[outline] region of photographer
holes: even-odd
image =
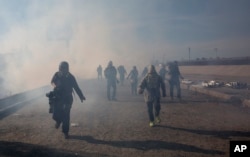
[[[60,63],[59,67],[59,71],[55,73],[51,81],[51,83],[54,87],[54,92],[53,90],[52,96],[55,96],[53,108],[53,118],[56,122],[55,127],[58,129],[62,123],[62,132],[64,133],[66,140],[69,136],[69,132],[70,116],[70,112],[73,101],[73,95],[72,97],[73,89],[74,89],[82,103],[84,99],[85,101],[85,97],[79,87],[75,78],[69,71],[69,64],[65,61],[64,61]],[[47,93],[47,97],[50,97]]]

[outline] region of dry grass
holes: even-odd
[[[239,81],[243,82],[250,83],[250,75],[249,68],[250,70],[250,65],[211,65],[209,66],[180,66],[180,70],[183,76],[188,79],[203,80],[213,80],[234,81]]]

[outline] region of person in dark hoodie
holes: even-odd
[[[166,97],[166,93],[165,84],[163,80],[160,75],[158,75],[155,69],[155,66],[153,65],[152,64],[149,68],[149,70],[145,77],[143,79],[138,88],[138,92],[139,94],[143,94],[144,92],[144,99],[147,105],[148,110],[149,120],[150,121],[149,126],[152,127],[156,124],[154,123],[160,123],[161,120],[159,116],[160,114],[161,107],[160,103],[161,95],[160,88],[162,91],[162,96],[165,97]]]
[[[82,102],[86,99],[78,85],[76,80],[74,76],[69,72],[69,66],[68,62],[64,61],[62,61],[59,66],[59,71],[55,73],[53,77],[52,78],[51,83],[57,96],[57,100],[54,106],[53,113],[53,119],[56,121],[55,128],[58,129],[62,123],[62,131],[64,134],[66,140],[69,136],[70,115],[70,111],[73,103],[73,95],[72,97],[73,89],[76,92]]]
[[[138,71],[136,67],[137,66],[133,66],[133,68],[130,72],[127,78],[128,79],[130,79],[131,89],[131,94],[133,95],[137,95],[137,91],[138,79]]]
[[[115,67],[113,66],[113,62],[111,61],[109,61],[108,66],[105,68],[104,73],[105,77],[107,80],[107,94],[108,100],[113,101],[111,100],[115,101],[117,100],[116,97],[116,84],[118,81],[116,75],[117,77],[117,71]],[[112,89],[112,94],[111,92]]]
[[[168,75],[169,73],[169,78],[170,92],[170,96],[172,101],[174,98],[174,87],[176,87],[177,97],[180,101],[181,99],[181,94],[180,79],[183,79],[183,77],[180,72],[178,65],[178,62],[176,61],[169,63],[168,70],[169,68]]]

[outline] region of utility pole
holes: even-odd
[[[214,48],[215,53],[216,55],[216,59],[218,57],[217,54],[218,49],[216,48]]]

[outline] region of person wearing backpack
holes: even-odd
[[[155,125],[155,123],[160,123],[161,120],[159,116],[160,114],[161,107],[160,103],[161,95],[160,88],[162,91],[162,97],[166,97],[166,91],[165,84],[163,80],[160,75],[158,75],[155,69],[155,66],[153,65],[152,64],[149,68],[149,70],[145,77],[143,79],[138,88],[138,92],[139,94],[143,94],[144,92],[144,99],[147,105],[148,110],[149,122],[150,120],[149,125],[150,127],[154,127]]]
[[[178,63],[179,62],[176,61],[169,63],[168,70],[169,68],[169,73],[168,71],[169,77],[170,93],[171,100],[175,99],[174,98],[174,87],[176,87],[177,97],[180,101],[181,99],[181,94],[180,79],[183,79],[183,77],[180,72],[179,70]]]
[[[107,96],[108,100],[112,101],[116,101],[117,100],[116,97],[116,88],[117,90],[116,83],[120,82],[117,79],[117,71],[112,61],[109,61],[108,66],[105,68],[104,73],[105,77],[107,80]],[[112,94],[111,92],[112,90]]]

